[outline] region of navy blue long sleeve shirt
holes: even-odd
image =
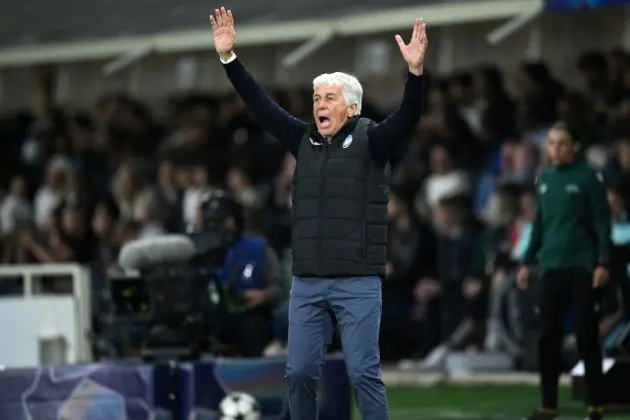
[[[264,89],[246,68],[238,58],[232,61],[223,65],[228,77],[239,95],[254,118],[267,131],[284,144],[293,155],[297,157],[300,145],[309,124],[291,115],[271,99]],[[384,164],[407,147],[411,134],[421,115],[424,92],[424,77],[408,73],[405,85],[404,95],[400,106],[382,122],[371,127],[368,133],[370,152],[375,161]]]

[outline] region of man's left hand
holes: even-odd
[[[424,60],[428,44],[426,32],[426,24],[423,19],[417,18],[414,25],[412,36],[408,44],[405,44],[401,36],[397,34],[395,37],[404,59],[409,64],[409,72],[418,76],[423,75],[423,70]]]
[[[595,270],[593,274],[593,288],[599,288],[605,285],[607,282],[609,278],[609,272],[607,268],[602,266],[598,266]]]
[[[262,290],[248,290],[244,292],[245,303],[245,307],[249,309],[255,308],[261,305],[265,302],[267,298],[266,293]]]

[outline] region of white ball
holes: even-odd
[[[261,420],[262,418],[261,406],[255,398],[248,394],[240,392],[229,393],[219,404],[219,420]]]

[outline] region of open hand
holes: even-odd
[[[223,7],[220,9],[215,9],[215,17],[211,14],[209,18],[213,31],[215,49],[222,59],[228,59],[232,55],[236,40],[236,35],[233,16],[231,10],[227,10]]]
[[[416,18],[411,38],[408,44],[405,44],[401,36],[397,34],[395,37],[404,59],[408,63],[410,72],[416,75],[419,75],[423,74],[423,68],[424,60],[428,44],[426,32],[426,24],[424,20],[420,18]]]

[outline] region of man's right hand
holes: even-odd
[[[223,7],[220,9],[216,9],[214,17],[211,13],[209,18],[213,31],[215,48],[220,57],[224,60],[228,59],[232,56],[236,40],[236,35],[233,16],[231,10],[227,10]]]
[[[522,290],[526,290],[527,289],[529,284],[530,272],[528,267],[526,266],[521,266],[517,274],[517,276],[516,280],[518,288]]]

